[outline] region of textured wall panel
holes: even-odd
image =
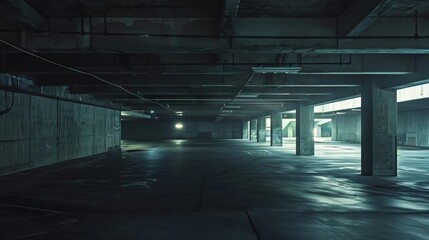
[[[0,141],[11,140],[23,140],[29,138],[29,130],[30,108],[30,98],[28,95],[20,94],[14,94],[14,96],[10,93],[6,93],[2,90],[0,93],[0,106],[2,110],[10,106],[13,97],[14,101],[14,105],[10,112],[5,115],[0,116]]]
[[[59,138],[68,137],[75,137],[79,136],[80,127],[79,126],[79,113],[80,108],[79,104],[68,102],[63,101],[59,101],[58,104],[58,122],[59,130],[58,128],[59,133],[58,134]]]
[[[106,151],[106,126],[105,122],[106,122],[107,109],[101,108],[96,107],[94,110],[95,111],[94,122],[94,149],[94,153],[101,153]]]
[[[31,139],[30,142],[30,155],[31,167],[38,167],[56,163],[58,162],[58,156],[57,139],[56,137],[54,138],[49,138]]]
[[[79,105],[80,108],[79,113],[79,124],[78,122],[79,128],[79,136],[94,136],[94,123],[95,119],[94,112],[95,107],[87,105]]]
[[[200,121],[181,121],[184,126],[182,130],[175,129],[175,124],[180,121],[124,121],[121,128],[122,134],[122,139],[181,139],[179,138],[188,139],[196,139],[200,136],[208,136],[204,133],[210,133],[212,138],[219,139],[241,139],[242,135],[242,128],[241,121],[226,121],[222,122]]]
[[[115,147],[115,111],[110,109],[107,109],[106,112],[106,120],[105,124],[106,128],[106,149],[109,150],[113,150]]]
[[[95,154],[94,147],[94,136],[79,136],[79,157],[84,157],[89,156]]]
[[[29,156],[29,145],[28,140],[20,140],[18,141],[4,142],[0,142],[0,174],[9,173],[23,170],[28,169],[31,167]]]
[[[92,106],[59,100],[16,93],[14,97],[14,107],[10,112],[0,117],[0,174],[4,174],[47,165],[71,159],[79,158],[112,150],[120,146],[120,112]],[[6,109],[12,101],[12,94],[0,90],[0,110]]]
[[[116,149],[119,149],[121,146],[121,111],[113,111],[115,112],[114,123],[114,132],[115,130],[114,137],[114,145]]]
[[[36,96],[31,96],[31,106],[30,135],[30,139],[51,138],[56,138],[58,133],[57,116],[57,100],[40,97]]]
[[[79,137],[64,137],[62,138],[58,138],[58,161],[63,161],[71,159],[78,158],[79,156]]]

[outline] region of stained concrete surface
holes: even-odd
[[[399,177],[366,177],[360,175],[360,145],[323,141],[316,142],[316,156],[295,156],[294,141],[285,141],[283,147],[269,147],[269,143],[257,143],[241,140],[194,141],[190,140],[171,140],[154,142],[141,142],[123,141],[123,152],[114,152],[80,159],[0,177],[0,239],[429,239],[429,174],[428,149],[399,148]]]

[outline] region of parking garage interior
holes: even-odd
[[[330,239],[429,239],[429,40],[429,2],[410,0],[205,0],[118,1],[114,0],[1,0],[0,5],[0,239]]]

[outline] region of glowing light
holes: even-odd
[[[182,123],[176,123],[175,126],[176,129],[183,129],[183,127],[184,127]]]

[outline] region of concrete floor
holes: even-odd
[[[123,141],[123,153],[115,152],[71,161],[21,173],[0,177],[0,239],[235,239],[429,239],[429,150],[399,148],[399,177],[360,177],[360,150],[358,145],[322,141],[316,144],[316,157],[299,157],[294,155],[293,141],[286,141],[284,147],[269,147],[267,143],[253,143],[241,140],[201,141],[172,140],[159,142],[139,142]]]

